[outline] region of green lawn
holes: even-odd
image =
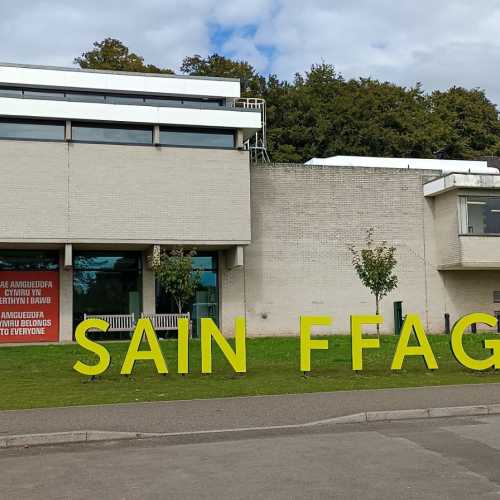
[[[11,409],[164,400],[343,390],[493,382],[500,382],[500,371],[473,372],[460,366],[450,352],[448,336],[429,336],[440,369],[433,372],[426,369],[422,359],[407,359],[403,370],[395,373],[389,370],[397,339],[393,337],[381,337],[381,349],[366,350],[364,356],[364,372],[352,373],[350,362],[350,336],[330,336],[330,348],[326,351],[312,351],[312,373],[305,378],[299,371],[299,337],[247,339],[247,374],[235,375],[214,344],[214,374],[200,375],[200,342],[194,339],[190,344],[190,374],[185,376],[176,375],[176,356],[177,342],[162,340],[161,345],[171,373],[165,376],[157,375],[152,362],[138,361],[131,377],[120,376],[119,371],[129,343],[106,343],[112,358],[111,368],[94,382],[71,369],[77,359],[90,363],[94,362],[94,356],[76,345],[0,347],[0,409]],[[469,353],[478,358],[488,355],[482,348],[482,341],[487,335],[465,336],[464,345]]]

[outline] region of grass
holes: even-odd
[[[367,350],[364,354],[364,372],[351,372],[350,336],[329,336],[330,346],[328,351],[312,351],[312,373],[305,378],[299,370],[299,341],[297,337],[247,339],[247,374],[236,375],[214,345],[214,374],[200,375],[200,343],[196,340],[190,341],[190,374],[183,376],[176,374],[176,341],[162,341],[161,345],[171,374],[163,376],[157,374],[152,362],[138,361],[133,373],[130,377],[118,375],[129,343],[106,343],[112,359],[111,365],[107,372],[93,381],[75,372],[72,367],[77,359],[90,364],[95,362],[94,356],[76,345],[41,345],[0,347],[0,410],[95,404],[273,394],[437,385],[500,382],[500,371],[474,372],[461,366],[452,356],[449,345],[449,337],[442,335],[428,336],[439,366],[437,371],[427,371],[422,358],[407,358],[401,372],[391,372],[390,367],[397,337],[381,337],[381,348]],[[495,338],[495,335],[477,334],[464,337],[464,346],[473,357],[487,357],[490,353],[482,348],[483,338]]]

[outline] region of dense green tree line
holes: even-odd
[[[268,106],[268,150],[273,161],[305,161],[315,156],[350,155],[473,159],[481,156],[500,155],[500,124],[496,107],[486,96],[483,90],[453,87],[445,91],[424,92],[419,84],[409,88],[368,78],[345,79],[329,64],[314,65],[304,74],[296,74],[293,82],[279,80],[276,75],[262,76],[248,62],[232,60],[216,53],[204,58],[199,55],[184,58],[180,72],[189,75],[230,77],[240,78],[243,96],[265,98]],[[119,40],[109,38],[94,44],[94,48],[75,59],[75,63],[86,68],[173,74],[172,70],[145,63],[142,57],[133,53]]]

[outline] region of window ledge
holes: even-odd
[[[459,233],[459,237],[500,237],[500,233],[485,233],[481,234],[471,233]]]

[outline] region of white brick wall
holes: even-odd
[[[67,145],[63,143],[16,141],[0,141],[0,240],[5,241],[11,239],[16,241],[29,240],[37,241],[64,238],[67,233],[68,197],[68,164]]]
[[[422,183],[432,172],[341,167],[318,167],[298,165],[268,165],[251,167],[252,243],[245,251],[245,289],[248,331],[250,335],[298,334],[298,318],[300,314],[330,315],[335,318],[333,332],[347,332],[349,328],[349,314],[374,312],[374,299],[360,283],[352,267],[349,244],[363,245],[367,228],[374,227],[376,240],[386,240],[397,247],[399,287],[383,301],[382,310],[385,320],[383,331],[393,332],[393,300],[403,300],[405,312],[419,313],[428,328],[435,331],[442,329],[444,312],[442,280],[437,271],[435,243],[432,208],[422,194]]]
[[[52,142],[0,141],[1,174],[0,195],[0,240],[5,241],[33,242],[49,241],[135,243],[174,243],[193,242],[218,243],[249,242],[250,236],[249,168],[248,153],[244,151],[85,144],[69,144]]]
[[[0,141],[0,244],[59,242],[95,242],[95,247],[120,244],[142,249],[152,242],[195,244],[229,245],[250,240],[250,212],[252,241],[245,249],[245,267],[228,270],[221,250],[220,271],[221,326],[225,334],[232,334],[234,317],[246,315],[248,335],[276,335],[297,334],[300,314],[330,315],[335,318],[332,331],[346,333],[349,328],[349,314],[374,312],[374,299],[360,283],[352,267],[349,244],[363,245],[367,228],[374,227],[376,240],[386,240],[397,247],[399,287],[383,300],[384,332],[393,332],[393,300],[403,300],[405,313],[418,312],[429,331],[441,331],[444,325],[443,314],[449,312],[453,322],[461,315],[471,312],[500,310],[492,301],[493,290],[500,290],[500,271],[437,271],[438,264],[455,262],[459,255],[456,194],[448,193],[434,200],[424,198],[421,185],[437,172],[427,171],[293,165],[248,166],[248,154],[240,151],[207,150],[17,141]],[[67,339],[71,321],[71,271],[61,271],[61,333]],[[149,310],[154,306],[154,286],[152,274],[146,270],[144,278],[144,307]]]

